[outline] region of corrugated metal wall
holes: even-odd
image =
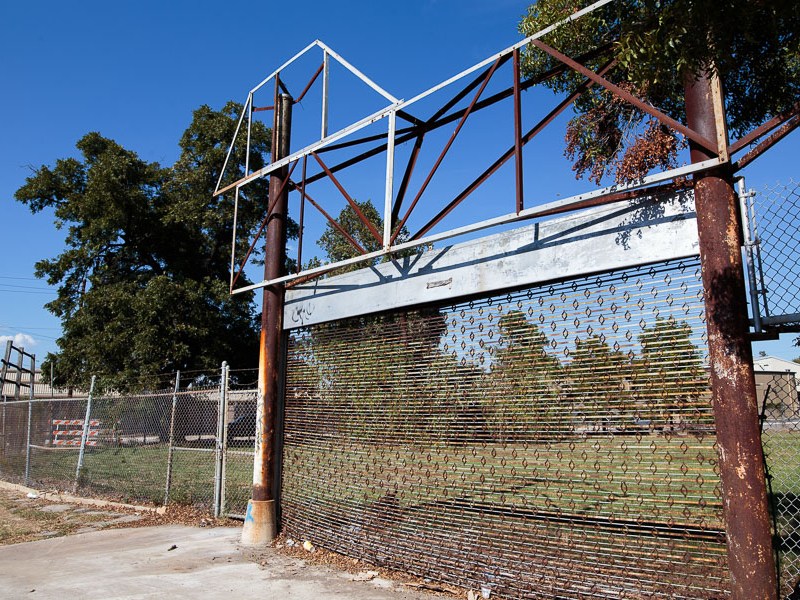
[[[282,512],[286,535],[372,562],[466,587],[491,591],[492,597],[567,598],[721,598],[727,596],[728,577],[712,412],[707,378],[702,296],[698,260],[685,260],[570,280],[451,305],[353,319],[293,330],[289,335]]]

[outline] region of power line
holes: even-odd
[[[43,295],[58,294],[54,291],[32,291],[20,290],[0,289],[0,293],[13,293],[36,294]]]
[[[6,276],[0,276],[0,279],[25,280],[38,281],[42,280],[40,278],[32,277],[28,277]]]
[[[22,326],[14,324],[6,324],[0,323],[0,329],[17,329],[40,330],[60,330],[60,327],[44,327],[26,326]]]
[[[39,286],[27,286],[21,285],[0,283],[0,287],[9,288],[23,289],[38,290],[45,290],[55,292],[52,288]]]

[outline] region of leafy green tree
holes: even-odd
[[[658,317],[653,325],[645,328],[638,337],[642,349],[633,366],[636,376],[636,389],[641,416],[646,419],[656,421],[655,426],[668,428],[679,427],[688,421],[697,422],[692,413],[698,409],[698,404],[708,405],[708,400],[703,401],[701,397],[709,391],[708,379],[703,367],[702,357],[699,349],[692,340],[692,328],[684,321],[677,321],[671,314],[668,318]]]
[[[336,220],[340,227],[346,232],[347,236],[339,229],[328,222],[317,244],[330,262],[336,262],[356,257],[362,253],[354,246],[353,241],[362,249],[367,252],[374,252],[382,249],[382,242],[375,237],[375,231],[382,237],[383,231],[383,220],[381,214],[370,200],[362,201],[354,200],[359,210],[373,227],[374,231],[364,223],[351,205],[346,205],[340,212]],[[336,269],[335,274],[353,271],[372,265],[378,264],[380,259],[362,262]],[[398,241],[403,242],[409,235],[407,228],[403,227],[398,237]],[[322,264],[319,258],[314,258],[306,267],[314,267]],[[408,250],[404,254],[413,254],[415,250]]]
[[[516,310],[504,314],[499,321],[500,341],[491,369],[489,380],[491,393],[486,396],[490,403],[486,411],[490,431],[502,441],[513,439],[529,439],[546,436],[548,429],[552,429],[560,412],[559,399],[561,365],[558,358],[547,352],[548,338],[540,329],[538,325],[527,320],[523,312]]]
[[[633,376],[631,358],[617,347],[611,348],[601,335],[592,334],[583,339],[576,339],[570,362],[565,371],[563,386],[564,390],[565,410],[569,410],[574,417],[576,429],[593,432],[603,432],[613,428],[623,428],[635,418],[635,407],[632,401],[632,388]]]
[[[337,221],[340,225],[349,235],[354,240],[365,250],[369,252],[380,250],[382,245],[375,237],[365,223],[361,220],[352,206],[348,204],[339,214]],[[341,231],[332,226],[329,222],[318,243],[330,261],[339,261],[358,256],[358,251]],[[375,227],[378,232],[382,234],[382,218],[371,200],[366,201],[354,201],[361,212]],[[364,265],[355,265],[355,269],[362,268]]]
[[[45,306],[62,321],[63,335],[58,339],[59,351],[46,359],[55,365],[58,382],[84,388],[92,374],[99,376],[102,385],[124,389],[147,383],[168,372],[216,368],[223,359],[242,367],[256,362],[257,340],[252,295],[230,296],[227,289],[232,199],[211,196],[226,152],[225,141],[232,138],[240,106],[230,102],[219,112],[204,106],[194,112],[194,119],[182,138],[180,159],[169,169],[147,161],[98,133],[89,133],[76,143],[81,158],[66,158],[36,169],[14,196],[36,213],[52,208],[58,228],[66,230],[64,251],[57,257],[36,263],[36,275],[59,287],[57,298]],[[238,226],[240,236],[251,233],[259,221],[267,184],[257,181],[241,199]],[[264,166],[271,132],[257,124],[251,134],[251,167]],[[239,142],[231,164],[243,164],[243,144]],[[229,170],[227,182],[243,176],[242,168]]]
[[[613,58],[618,62],[606,78],[679,120],[684,116],[684,84],[687,77],[694,77],[709,69],[718,73],[723,83],[730,130],[737,136],[796,103],[800,89],[800,4],[792,0],[761,1],[737,0],[722,3],[711,0],[620,0],[604,6],[544,36],[543,41],[571,57],[594,53],[586,65],[595,68]],[[576,115],[568,124],[566,152],[578,177],[586,175],[597,183],[605,174],[614,174],[618,181],[636,179],[656,167],[667,167],[675,163],[679,141],[675,134],[644,113],[632,107],[596,85],[575,103]],[[519,27],[522,33],[528,36],[590,4],[589,0],[539,0],[530,6]],[[532,76],[556,65],[556,60],[532,46],[527,52],[524,68]],[[546,83],[557,92],[572,91],[583,77],[571,71]]]

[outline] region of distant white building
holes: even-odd
[[[797,419],[800,415],[800,364],[780,358],[769,356],[754,358],[754,370],[759,410],[766,408],[766,416],[768,420],[776,420]],[[764,398],[769,388],[770,394],[764,407]]]
[[[784,373],[791,372],[795,378],[796,381],[800,382],[800,364],[781,358],[770,356],[759,357],[754,359],[754,372]]]

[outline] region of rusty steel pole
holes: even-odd
[[[694,175],[694,187],[707,324],[711,385],[717,437],[724,517],[733,600],[773,600],[777,598],[775,564],[772,545],[769,512],[758,417],[758,411],[750,342],[742,254],[742,238],[739,209],[730,164],[724,164],[717,169]],[[687,125],[710,140],[724,140],[725,123],[719,87],[709,74],[698,79],[687,78],[685,88]],[[694,163],[714,158],[713,154],[690,142],[691,158]]]
[[[276,469],[276,424],[279,402],[279,379],[281,371],[283,317],[285,288],[282,283],[263,288],[259,361],[258,394],[256,416],[256,432],[252,498],[248,504],[242,535],[242,543],[253,545],[269,543],[277,534],[277,516],[274,496]],[[288,165],[272,173],[270,177],[268,207],[272,207],[268,219],[264,271],[264,280],[272,280],[284,274],[285,266],[286,224],[288,217],[288,186],[282,184],[288,176]],[[280,94],[277,98],[272,136],[272,162],[278,161],[290,153],[292,97],[287,94]]]

